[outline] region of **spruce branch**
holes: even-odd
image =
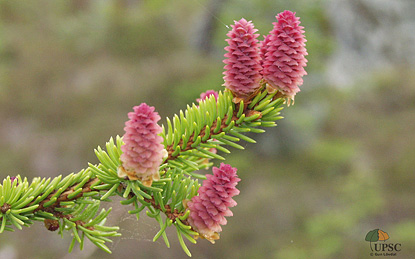
[[[146,186],[138,180],[132,181],[127,178],[120,178],[116,172],[120,166],[121,147],[124,143],[120,136],[107,142],[105,151],[99,147],[94,151],[101,163],[97,165],[89,164],[89,168],[76,174],[70,174],[62,180],[60,175],[52,180],[35,178],[32,184],[33,188],[28,188],[27,179],[23,181],[22,185],[29,189],[23,199],[28,198],[18,212],[32,212],[28,214],[3,217],[2,223],[6,225],[8,218],[15,227],[31,224],[31,220],[43,220],[47,229],[53,231],[59,229],[60,234],[67,230],[72,232],[74,236],[70,246],[71,251],[77,241],[83,248],[84,236],[106,252],[111,252],[104,243],[111,241],[104,236],[118,236],[117,228],[97,225],[101,221],[92,219],[97,213],[100,201],[108,201],[109,196],[118,195],[126,199],[120,204],[135,206],[129,213],[134,214],[139,218],[139,213],[147,207],[147,216],[155,218],[160,225],[160,230],[153,239],[157,240],[161,235],[169,247],[169,242],[164,230],[169,226],[174,225],[177,230],[180,243],[186,253],[191,255],[183,241],[182,236],[194,243],[199,235],[188,222],[189,211],[183,201],[189,201],[196,195],[200,185],[194,178],[206,178],[195,171],[211,166],[206,159],[223,158],[209,151],[212,147],[227,153],[231,152],[222,145],[228,145],[236,148],[241,147],[237,142],[242,139],[252,143],[254,140],[242,134],[246,132],[264,132],[259,126],[282,118],[279,114],[283,100],[279,98],[274,99],[275,94],[268,94],[264,89],[252,100],[245,105],[242,101],[237,105],[232,102],[232,94],[227,91],[220,93],[217,100],[212,97],[185,111],[187,116],[181,115],[181,119],[177,116],[173,118],[175,135],[168,133],[175,138],[176,143],[171,143],[167,148],[168,155],[160,167],[160,179],[153,181],[151,186]],[[193,133],[186,138],[187,127],[181,127],[182,121],[190,121],[195,120],[200,124],[194,123]],[[5,202],[1,206],[0,210],[4,215],[13,210],[13,206]],[[99,214],[96,218],[104,220],[110,211]],[[174,146],[184,146],[176,155],[173,150]],[[216,120],[208,118],[209,112],[218,116]],[[185,131],[182,137],[178,137],[179,128]],[[8,186],[10,179],[6,179],[2,186]],[[5,226],[1,230],[13,230]],[[165,215],[165,221],[161,218],[160,213]],[[162,134],[165,140],[170,137]],[[202,113],[207,115],[202,118]]]

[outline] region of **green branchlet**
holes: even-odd
[[[141,211],[146,210],[146,214],[158,222],[160,229],[154,236],[154,242],[162,236],[168,248],[170,244],[165,231],[169,226],[175,226],[179,242],[187,255],[191,256],[183,237],[195,244],[198,235],[187,222],[189,211],[186,207],[186,202],[196,195],[200,185],[199,181],[206,178],[200,171],[213,165],[212,159],[225,160],[224,155],[232,151],[227,148],[245,149],[238,143],[242,140],[251,143],[257,142],[245,133],[261,133],[265,131],[257,127],[276,127],[275,121],[281,119],[280,113],[284,100],[276,97],[276,93],[270,94],[263,89],[248,103],[241,102],[237,104],[232,103],[233,95],[228,91],[220,92],[217,99],[213,96],[190,106],[171,119],[167,118],[167,126],[162,126],[163,143],[168,155],[160,167],[160,179],[153,181],[150,187],[137,180],[133,181],[119,177],[117,171],[121,165],[120,158],[123,142],[121,137],[112,138],[106,143],[105,150],[99,147],[94,151],[100,163],[96,165],[90,163],[88,168],[77,173],[73,173],[63,178],[59,176],[53,179],[34,178],[31,183],[19,176],[13,181],[8,176],[0,186],[0,233],[32,225],[34,220],[43,221],[49,230],[58,230],[59,235],[68,230],[73,236],[69,249],[71,252],[77,242],[83,247],[85,237],[104,251],[112,253],[104,243],[113,242],[108,238],[119,236],[118,227],[109,227],[104,225],[111,210],[100,209],[100,202],[109,201],[111,196],[117,195],[123,198],[120,204],[132,207],[127,213],[135,214],[138,220]]]

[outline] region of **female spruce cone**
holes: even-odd
[[[231,25],[233,29],[226,35],[230,38],[226,40],[229,45],[225,49],[228,53],[224,54],[227,59],[224,60],[225,66],[224,79],[226,88],[230,90],[234,94],[235,102],[242,100],[246,102],[253,96],[260,87],[259,83],[261,79],[261,69],[259,51],[259,43],[257,39],[259,35],[254,33],[257,31],[251,21],[247,22],[243,17],[240,21],[235,21],[235,25]]]
[[[134,112],[127,113],[130,120],[128,120],[125,124],[123,140],[125,144],[121,147],[122,153],[120,158],[122,165],[118,171],[118,176],[123,177],[127,176],[131,180],[140,180],[145,185],[150,186],[153,179],[159,179],[159,173],[158,169],[166,152],[162,144],[163,138],[157,134],[162,133],[162,129],[157,123],[160,119],[160,117],[153,106],[152,108],[143,102],[141,105],[133,107]]]
[[[274,29],[270,32],[270,36],[263,41],[261,53],[265,52],[263,64],[263,75],[269,86],[268,90],[272,92],[278,90],[286,97],[293,100],[296,93],[300,91],[299,86],[302,85],[303,81],[302,77],[307,74],[304,68],[307,62],[305,58],[308,54],[305,47],[304,27],[300,26],[299,18],[292,12],[287,10],[275,16],[279,22],[274,22]]]
[[[200,94],[200,98],[199,98],[195,101],[200,102],[208,98],[213,95],[217,101],[218,97],[218,92],[214,90],[207,90],[207,91]]]
[[[219,168],[213,167],[213,175],[207,175],[207,179],[203,181],[202,185],[198,191],[199,195],[194,197],[187,203],[190,213],[188,220],[189,224],[204,238],[205,238],[214,244],[214,240],[219,239],[219,235],[218,233],[222,231],[221,225],[226,225],[227,221],[224,216],[231,216],[233,215],[229,207],[234,207],[237,203],[231,198],[234,196],[239,194],[239,190],[235,188],[240,179],[236,176],[237,169],[233,168],[229,165],[222,163]]]

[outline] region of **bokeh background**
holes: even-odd
[[[1,0],[0,5],[0,178],[18,174],[31,178],[36,176],[49,177],[76,172],[87,166],[87,162],[97,163],[93,149],[104,144],[110,136],[123,135],[123,125],[132,106],[145,102],[156,107],[162,118],[162,123],[208,89],[222,90],[223,58],[227,26],[242,17],[253,21],[261,34],[267,34],[271,30],[276,14],[286,9],[295,11],[305,26],[309,61],[302,91],[297,96],[295,105],[283,110],[284,119],[279,122],[279,126],[255,137],[259,144],[244,144],[246,151],[233,150],[232,154],[226,156],[228,162],[239,169],[241,194],[236,197],[238,205],[215,246],[204,240],[189,246],[194,258],[369,258],[369,243],[364,240],[367,231],[379,228],[390,234],[389,243],[402,243],[398,258],[413,258],[415,250],[415,2],[411,0],[242,0],[81,0],[67,1],[63,0],[11,1]],[[123,237],[115,239],[110,256],[88,243],[81,253],[76,247],[71,254],[67,254],[70,238],[61,239],[57,234],[48,232],[40,222],[30,228],[0,235],[0,258],[186,258],[179,245],[174,231],[168,231],[172,247],[168,249],[161,240],[153,244],[151,240],[158,230],[158,224],[144,216],[137,222],[117,201],[108,221],[121,226]]]

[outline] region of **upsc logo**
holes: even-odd
[[[372,253],[369,254],[372,256],[396,256],[399,251],[401,251],[401,243],[386,243],[386,240],[390,239],[389,238],[389,234],[379,229],[375,229],[371,231],[370,231],[366,234],[365,241],[366,241],[370,242],[370,246]],[[379,242],[379,241],[383,241],[384,242]]]

